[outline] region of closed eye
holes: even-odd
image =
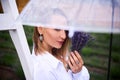
[[[60,31],[61,31],[61,29],[55,29],[53,30]]]

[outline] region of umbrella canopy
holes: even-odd
[[[112,33],[110,32],[116,33],[120,33],[120,0],[30,0],[23,10],[20,14],[20,15],[17,20],[17,22],[22,22],[23,25],[29,25],[37,27],[36,26],[40,27],[39,26],[51,28],[55,28],[69,30],[72,32],[77,31],[94,32],[101,33]]]

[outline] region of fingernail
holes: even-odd
[[[76,49],[74,52],[77,53]]]
[[[73,52],[71,52],[71,56],[73,56]]]
[[[73,52],[70,53],[73,54]]]

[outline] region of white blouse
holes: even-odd
[[[45,54],[39,55],[36,56],[33,52],[32,56],[33,62],[33,68],[34,66],[33,71],[33,80],[89,80],[90,77],[87,69],[85,66],[83,66],[81,71],[80,72],[75,74],[71,72],[73,71],[69,70],[68,69],[68,73],[64,67],[63,63],[52,55],[50,53],[46,52]]]

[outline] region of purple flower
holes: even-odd
[[[81,51],[82,48],[85,47],[85,46],[89,40],[93,39],[93,38],[90,34],[83,32],[74,32],[74,34],[72,38],[71,39],[72,43],[70,44],[72,44],[71,49],[71,51],[77,50],[75,51]]]

